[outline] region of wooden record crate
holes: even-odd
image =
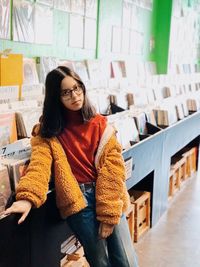
[[[197,169],[196,165],[197,159],[197,147],[194,147],[189,150],[183,153],[183,157],[185,158],[186,162],[186,178],[189,178],[192,174],[196,172]]]
[[[175,163],[177,164],[171,165],[169,181],[169,190],[168,197],[170,197],[174,195],[179,189],[180,191],[180,182],[181,184],[180,177],[180,168],[179,164]]]
[[[173,196],[175,192],[179,190],[182,182],[185,181],[185,180],[187,176],[187,172],[186,168],[187,168],[186,162],[186,158],[184,157],[179,157],[177,161],[173,164],[171,166],[170,171],[169,184],[168,199]]]
[[[131,203],[128,208],[128,209],[125,214],[128,224],[131,237],[131,238],[134,243],[134,208],[135,208],[133,204]]]
[[[168,201],[174,194],[174,169],[172,168],[170,168],[170,172],[169,183],[168,198]]]
[[[178,163],[179,167],[178,165],[179,171],[179,177],[180,183],[184,181],[185,181],[186,177],[186,161],[185,157],[182,157],[179,161]]]
[[[150,192],[142,191],[131,190],[133,189],[129,190],[129,191],[131,202],[134,206],[134,242],[137,242],[141,235],[143,235],[150,227]]]

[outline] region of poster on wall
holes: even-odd
[[[54,0],[36,0],[37,3],[46,5],[52,7],[53,7]]]
[[[10,39],[10,0],[0,0],[0,38],[5,39]]]
[[[45,6],[46,5],[35,4],[35,25],[34,23],[35,29],[35,43],[40,44],[52,44],[53,42],[53,12],[52,8]]]
[[[74,13],[81,15],[84,15],[85,11],[85,0],[71,0],[71,12]]]
[[[111,48],[111,52],[116,53],[120,53],[121,49],[121,27],[117,26],[113,26],[112,29],[112,33]]]
[[[70,12],[70,0],[54,0],[54,8],[62,11]]]
[[[37,62],[39,63],[38,65],[39,81],[44,84],[45,84],[45,80],[48,73],[49,72],[54,69],[58,67],[59,63],[59,62],[58,58],[54,57],[50,57],[42,56],[37,58]]]
[[[13,15],[12,13],[13,19],[13,40],[15,41],[33,43],[34,41],[34,4],[28,1],[13,0]]]
[[[132,5],[131,16],[131,29],[139,30],[140,28],[140,16],[139,7],[138,7],[134,5]]]
[[[144,0],[145,4],[145,8],[148,9],[152,11],[153,7],[153,0]]]
[[[85,15],[87,17],[95,18],[96,20],[97,16],[97,0],[86,0]]]
[[[151,11],[152,11],[153,7],[153,0],[132,0],[132,3],[142,8],[147,9]]]
[[[35,59],[31,58],[27,58],[23,57],[23,84],[27,85],[27,84],[31,85],[29,84],[38,84],[39,82],[39,80],[36,68],[36,63]]]
[[[122,28],[122,36],[121,43],[122,41],[121,46],[121,52],[124,53],[129,53],[130,45],[130,30],[126,28]]]
[[[130,36],[130,54],[132,54],[143,55],[144,53],[144,33],[136,31],[132,30],[134,31],[131,31]]]
[[[80,77],[83,81],[84,82],[88,81],[89,79],[88,73],[87,69],[86,62],[82,60],[83,61],[74,61],[74,67],[75,71]]]
[[[173,1],[173,16],[177,17],[181,17],[181,11],[182,13],[181,9],[182,10],[181,4],[181,0],[175,0],[177,1]]]
[[[123,3],[122,18],[122,26],[125,27],[130,28],[131,22],[131,13],[132,5],[129,3],[125,2]]]
[[[85,18],[85,27],[84,44],[84,48],[87,49],[91,49],[95,50],[96,46],[96,21],[95,19]]]
[[[83,47],[84,33],[83,28],[84,30],[83,24],[84,26],[84,21],[83,16],[78,15],[74,14],[70,14],[69,31],[69,46],[74,47],[84,48]]]

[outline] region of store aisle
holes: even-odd
[[[169,207],[165,214],[161,217],[158,223],[135,244],[135,246],[138,256],[140,267],[200,267],[200,177],[192,177],[186,181],[179,192],[178,191],[169,204]]]

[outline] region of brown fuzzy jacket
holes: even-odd
[[[61,217],[65,218],[80,211],[87,205],[82,192],[79,187],[78,183],[71,170],[65,153],[59,141],[56,137],[48,138],[42,138],[39,134],[39,125],[34,127],[33,135],[35,136],[31,139],[32,151],[31,160],[25,176],[21,177],[17,190],[16,196],[17,200],[28,200],[33,203],[33,207],[39,208],[47,199],[48,185],[51,174],[52,164],[53,164],[57,206],[60,211]],[[125,171],[124,162],[121,153],[121,145],[116,141],[115,130],[108,124],[100,141],[95,160],[95,165],[97,170],[96,193],[96,206],[97,220],[111,224],[118,224],[122,214],[127,208],[129,201],[125,183]]]

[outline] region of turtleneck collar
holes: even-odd
[[[83,118],[81,109],[77,111],[73,111],[66,109],[64,113],[64,116],[66,120],[66,125],[78,125],[83,123]]]

